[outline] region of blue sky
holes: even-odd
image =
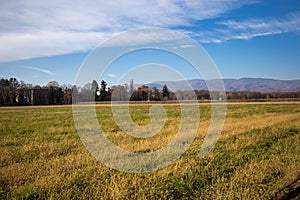
[[[197,41],[206,50],[218,67],[221,77],[226,78],[233,78],[252,77],[282,79],[300,79],[300,2],[296,0],[267,0],[263,1],[255,0],[225,0],[221,1],[169,0],[122,0],[106,1],[102,0],[74,1],[63,1],[53,0],[48,2],[44,1],[19,0],[11,1],[0,0],[0,76],[5,78],[14,77],[29,83],[44,85],[50,81],[55,80],[62,84],[73,84],[80,66],[88,54],[98,45],[106,40],[123,32],[138,28],[153,27],[167,28],[183,33]],[[200,78],[186,63],[177,60],[164,52],[150,52],[137,54],[134,59],[138,58],[139,62],[132,62],[133,58],[122,59],[118,67],[113,67],[102,77],[110,84],[116,84],[119,79],[129,68],[150,60],[154,57],[156,62],[175,67],[187,79]],[[156,75],[157,79],[171,80],[176,78],[166,73],[165,77]],[[151,70],[146,72],[146,76],[151,74]],[[153,70],[153,77],[157,71]],[[123,65],[128,67],[120,69]],[[143,80],[135,80],[139,82]]]

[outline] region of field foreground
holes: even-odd
[[[225,124],[220,138],[212,152],[202,159],[198,157],[199,151],[210,121],[210,104],[199,104],[201,113],[199,129],[195,139],[187,151],[177,160],[169,166],[151,173],[127,173],[111,169],[94,158],[85,148],[78,136],[73,122],[72,107],[68,106],[46,107],[20,107],[0,108],[0,199],[146,199],[269,199],[279,187],[292,180],[300,174],[300,103],[277,103],[233,104],[227,104],[227,112]],[[161,148],[170,142],[178,130],[180,121],[180,105],[163,105],[166,110],[168,118],[164,128],[155,136],[145,139],[138,139],[124,133],[114,122],[110,107],[101,105],[96,107],[97,116],[100,124],[109,139],[121,148],[133,152],[150,152]],[[134,105],[130,107],[131,118],[139,125],[147,125],[150,121],[148,113],[150,105]]]

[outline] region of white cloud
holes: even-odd
[[[188,0],[116,0],[112,1],[98,0],[90,0],[83,2],[79,0],[69,1],[61,1],[57,0],[47,1],[17,0],[13,1],[1,1],[0,10],[0,62],[5,62],[31,58],[64,54],[91,50],[97,45],[116,34],[136,28],[151,27],[157,27],[174,28],[178,30],[178,27],[192,27],[190,30],[184,29],[180,31],[193,37],[203,43],[221,43],[225,41],[234,39],[247,40],[255,37],[292,32],[300,32],[300,12],[291,13],[280,19],[247,19],[242,21],[234,20],[228,20],[219,22],[216,26],[211,26],[203,28],[194,22],[201,20],[216,18],[246,4],[256,3],[258,1],[222,0],[224,1]],[[141,44],[146,41],[153,42],[176,40],[176,38],[164,37],[164,34],[158,35],[157,33],[145,32],[141,35],[122,38],[118,37],[118,41],[111,41],[108,45],[136,45]],[[175,48],[189,48],[183,44]]]
[[[244,40],[248,40],[257,37],[269,35],[280,34],[290,32],[300,32],[300,12],[296,13],[291,13],[281,19],[251,19],[242,21],[230,20],[217,23],[223,27],[212,30],[206,30],[202,32],[194,33],[189,31],[188,34],[199,39],[202,43],[220,43],[229,40],[237,39]]]
[[[112,1],[98,0],[88,0],[84,2],[77,0],[71,2],[58,0],[46,1],[16,0],[2,3],[0,17],[10,23],[2,24],[7,29],[6,25],[11,24],[11,28],[15,29],[14,25],[20,25],[17,28],[32,29],[63,29],[76,30],[80,31],[85,30],[102,29],[117,29],[122,30],[134,27],[153,26],[167,26],[188,25],[190,19],[195,20],[200,20],[218,16],[230,10],[252,2],[252,1],[227,0],[219,1],[213,1],[201,0],[197,1],[191,0],[155,0],[151,1],[145,0],[116,0]],[[12,11],[16,12],[13,15]]]
[[[178,42],[182,40],[183,38],[181,34],[174,34],[174,32],[169,30],[170,29],[154,28],[150,28],[146,29],[135,29],[133,32],[129,31],[122,34],[118,35],[118,37],[114,37],[109,40],[106,41],[100,46],[105,47],[114,47],[127,46],[125,47],[132,46],[139,46],[147,44],[159,44],[163,42],[177,41]]]
[[[180,48],[192,48],[194,46],[192,45],[187,44],[185,45],[181,45]]]
[[[107,75],[112,78],[117,78],[117,75],[115,74],[108,73]]]
[[[231,10],[253,2],[248,0],[244,1],[234,0],[213,1],[175,0],[116,0],[112,1],[100,0],[90,0],[83,2],[79,0],[69,1],[61,1],[57,0],[45,1],[19,0],[13,1],[1,1],[0,12],[0,62],[31,58],[35,57],[55,55],[70,53],[78,51],[87,51],[93,48],[100,42],[117,33],[135,28],[150,27],[164,27],[171,28],[179,25],[183,25],[187,26],[192,25],[194,20],[202,20],[219,16]]]
[[[24,66],[24,68],[30,69],[42,72],[47,74],[54,75],[56,75],[54,73],[48,70],[43,69],[41,68],[29,66]]]
[[[39,57],[55,55],[81,51],[87,51],[91,49],[102,40],[108,37],[101,33],[97,32],[86,32],[84,33],[80,32],[46,31],[41,32],[14,33],[0,35],[0,61],[9,61],[17,59],[25,59],[35,57]]]

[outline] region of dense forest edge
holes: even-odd
[[[230,101],[234,100],[241,101],[252,101],[285,100],[300,100],[300,91],[292,92],[266,92],[244,91],[227,91],[225,97],[217,91],[199,90],[179,90],[174,92],[169,90],[167,85],[164,85],[160,91],[157,87],[151,87],[144,85],[137,87],[134,84],[132,79],[129,84],[120,85],[116,85],[109,87],[103,79],[100,84],[95,80],[86,84],[82,88],[75,85],[59,85],[56,81],[52,81],[44,86],[34,85],[23,81],[19,81],[15,78],[1,79],[0,80],[0,106],[13,106],[36,105],[59,105],[86,102],[128,101],[167,101],[196,100],[200,101],[221,100],[225,100]]]

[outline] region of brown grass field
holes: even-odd
[[[77,134],[74,124],[71,106],[0,107],[0,199],[270,199],[276,190],[296,177],[300,174],[300,102],[280,102],[270,103],[246,102],[227,103],[226,119],[221,136],[213,150],[206,157],[199,159],[198,154],[209,124],[211,110],[209,104],[199,104],[201,115],[199,119],[199,128],[195,139],[189,148],[179,159],[162,169],[153,172],[143,173],[127,173],[109,168],[93,157],[87,150]],[[168,116],[165,126],[157,135],[145,139],[135,138],[124,133],[114,121],[110,105],[106,104],[100,104],[95,107],[99,122],[107,137],[120,148],[135,152],[145,152],[154,151],[161,148],[170,142],[178,130],[178,125],[180,121],[180,106],[176,104],[163,104]],[[147,104],[135,104],[130,106],[131,117],[137,124],[146,125],[150,122],[148,112],[151,105]]]

